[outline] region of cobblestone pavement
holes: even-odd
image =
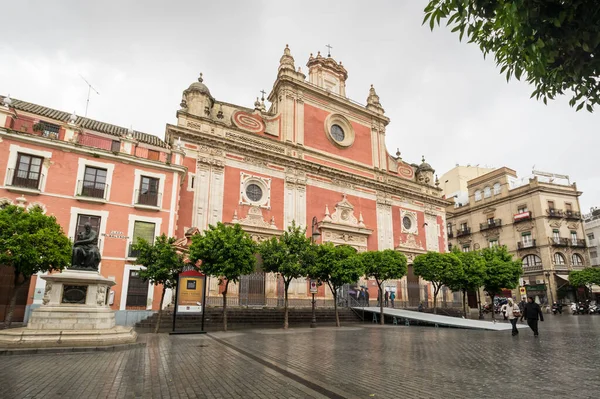
[[[0,356],[0,398],[303,398],[322,397],[345,398],[497,398],[517,397],[536,398],[598,398],[600,383],[600,316],[546,315],[546,322],[540,324],[540,338],[534,338],[530,330],[522,330],[517,338],[507,332],[488,332],[445,328],[365,325],[341,328],[323,327],[315,329],[259,330],[203,335],[144,335],[147,347],[115,352]]]

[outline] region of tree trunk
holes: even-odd
[[[463,289],[462,291],[463,311],[465,319],[469,318],[468,317],[467,313],[466,298],[466,290]]]
[[[383,299],[383,294],[382,287],[383,281],[381,281],[381,284],[376,278],[376,281],[378,285],[379,294],[380,314],[380,325],[384,325],[384,312],[383,310],[384,306]]]
[[[491,299],[491,307],[492,319],[495,320],[495,309],[494,302],[495,294],[488,293]]]
[[[30,281],[31,277],[24,278],[23,282],[18,283],[18,281],[20,274],[15,273],[13,293],[10,300],[9,306],[4,322],[4,329],[10,328],[11,323],[14,312],[16,305],[17,298],[24,286]]]
[[[337,294],[336,290],[332,290],[332,293],[334,301],[334,305],[336,322],[336,327],[341,327],[339,317],[337,305]]]
[[[283,328],[287,330],[289,328],[288,307],[288,291],[290,280],[286,281],[284,278],[284,326]]]
[[[159,332],[160,324],[163,311],[163,303],[166,289],[164,283],[163,285],[163,290],[162,290],[160,302],[158,316],[157,321],[154,332],[155,334]]]
[[[437,288],[434,286],[433,311],[434,314],[437,314],[437,297],[439,290],[439,288]]]
[[[228,279],[225,285],[225,288],[222,294],[223,296],[223,321],[224,331],[227,331],[227,293],[229,281]]]

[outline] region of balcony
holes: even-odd
[[[128,252],[127,256],[130,258],[136,258],[139,256],[140,252],[141,251],[133,249],[133,243],[130,243],[128,247]]]
[[[564,217],[564,213],[562,209],[548,208],[546,211],[549,218],[560,218]]]
[[[77,194],[78,200],[94,202],[106,202],[108,190],[109,186],[107,184],[80,180],[79,179],[77,187]]]
[[[580,220],[581,218],[581,212],[569,210],[565,211],[565,216],[567,219]]]
[[[569,241],[567,238],[557,237],[550,237],[549,240],[549,244],[553,246],[556,246],[565,247],[569,245]]]
[[[488,222],[480,224],[480,231],[483,231],[491,228],[500,227],[501,225],[501,219],[492,219],[494,220],[489,220]]]
[[[515,214],[514,214],[513,218],[513,222],[514,224],[532,219],[532,212],[528,211],[527,212],[523,212]]]
[[[524,274],[529,273],[538,273],[543,271],[543,267],[542,263],[538,263],[540,264],[531,265],[527,265],[523,264],[523,270]]]
[[[457,230],[456,237],[459,237],[469,235],[471,234],[471,228],[469,227],[465,227],[467,228],[459,229]]]
[[[534,238],[533,240],[524,242],[525,241],[521,241],[517,242],[517,246],[518,250],[522,250],[530,248],[535,248],[536,246],[536,241]]]
[[[12,169],[8,169],[7,174],[7,190],[17,192],[31,194],[35,195],[40,193],[40,188],[42,185],[45,176],[42,174]]]
[[[453,231],[451,230],[447,232],[447,237],[449,238],[453,238],[454,236]]]
[[[161,200],[161,193],[147,191],[137,189],[139,190],[135,190],[135,201],[134,205],[136,208],[156,210],[160,210]]]
[[[571,247],[577,247],[584,248],[586,247],[586,243],[585,239],[570,239],[569,242]]]
[[[557,272],[569,272],[569,269],[567,265],[565,264],[554,264],[554,270]]]

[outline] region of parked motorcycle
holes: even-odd
[[[586,304],[580,303],[576,303],[578,304],[574,304],[575,305],[575,309],[573,309],[573,304],[571,308],[574,315],[581,315],[588,314],[589,312],[589,308]]]
[[[555,315],[558,313],[562,314],[562,304],[557,304],[559,303],[554,302],[551,309],[553,314]]]

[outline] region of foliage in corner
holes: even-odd
[[[460,278],[463,272],[459,258],[453,253],[441,253],[429,251],[425,254],[419,255],[414,259],[413,266],[415,275],[419,276],[433,285],[434,291],[434,298],[433,311],[437,314],[437,296],[442,286],[446,285],[455,279]]]
[[[520,80],[523,75],[535,88],[531,96],[542,99],[544,103],[568,92],[572,93],[570,104],[578,111],[584,107],[590,112],[600,103],[600,86],[598,78],[600,70],[600,2],[596,0],[554,0],[542,1],[520,0],[505,1],[489,0],[430,0],[425,9],[423,24],[429,23],[431,30],[444,19],[453,32],[458,32],[460,41],[466,33],[469,43],[477,44],[485,56],[492,53],[501,73],[505,73],[507,81],[513,76]]]

